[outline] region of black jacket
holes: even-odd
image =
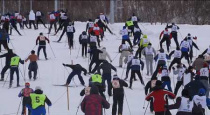
[[[189,92],[189,94],[191,97],[192,99],[193,96],[198,94],[199,89],[203,88],[206,89],[202,82],[199,81],[201,80],[195,79],[196,80],[192,81],[185,86],[185,90],[186,88]]]
[[[15,54],[14,53],[9,51],[9,52],[2,55],[0,55],[0,58],[5,57],[6,57],[6,62],[5,60],[6,63],[4,64],[9,65],[10,65],[11,58],[17,55]]]
[[[113,88],[112,86],[113,90],[113,96],[117,96],[124,95],[124,91],[123,87],[128,87],[128,85],[125,81],[120,79],[121,78],[115,78],[112,80],[119,80],[120,88]]]
[[[92,55],[90,55],[90,59],[93,60],[98,61],[99,59],[99,53],[104,53],[102,51],[96,48],[92,49],[89,53]]]
[[[84,73],[85,76],[87,74],[87,70],[80,65],[81,64],[72,65],[64,64],[64,66],[70,67],[73,71],[81,73],[79,72],[83,71]]]
[[[117,70],[112,64],[106,61],[104,61],[98,68],[98,73],[102,73],[100,72],[101,68],[103,70],[103,74],[111,74],[111,70],[113,69],[116,73]]]

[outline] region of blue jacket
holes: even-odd
[[[141,66],[140,65],[132,65],[132,60],[130,62],[128,62],[128,67],[129,67],[129,69],[131,69],[131,70],[140,70],[140,69],[143,70],[144,69],[144,62],[140,60],[140,64],[141,64]],[[140,67],[142,67],[140,68]]]

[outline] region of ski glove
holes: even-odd
[[[63,66],[65,66],[67,65],[63,63]]]

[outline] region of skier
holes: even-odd
[[[39,10],[37,10],[36,13],[36,20],[37,30],[38,28],[38,23],[41,22],[43,24],[46,29],[47,27],[45,25],[45,24],[42,19],[42,17],[44,14]]]
[[[24,30],[24,25],[27,26],[25,27],[29,29],[27,25],[27,20],[25,16],[22,16],[22,20],[23,24],[22,26]]]
[[[182,78],[184,74],[184,73],[186,70],[186,66],[180,62],[179,65],[178,63],[176,68],[178,69],[175,69],[175,67],[172,67],[174,76],[175,75],[179,75],[177,77],[177,82],[175,87],[174,94],[177,95],[179,88],[182,86],[183,82]]]
[[[89,80],[89,84],[92,86],[90,87],[95,86],[98,88],[100,96],[101,95],[105,100],[106,98],[103,92],[105,92],[106,88],[104,83],[103,82],[102,75],[101,77],[100,73],[94,73],[96,74],[92,74]]]
[[[67,32],[67,26],[69,25],[70,19],[66,19],[63,23],[62,21],[62,25],[59,27],[54,35],[56,35],[61,28],[64,27],[62,34],[60,36],[58,41],[56,42],[60,42],[60,41],[62,38],[65,32]]]
[[[157,63],[157,65],[156,70],[157,70],[161,67],[162,69],[165,64],[166,66],[166,61],[170,59],[168,55],[165,53],[164,54],[164,49],[160,49],[159,51],[161,52],[155,56],[154,59]]]
[[[13,54],[13,55],[10,62],[10,81],[9,88],[11,88],[12,87],[13,77],[14,72],[16,72],[17,80],[17,87],[21,86],[19,84],[19,63],[24,64],[24,60],[21,60],[21,58],[15,54]]]
[[[131,50],[130,53],[124,60],[124,63],[127,64],[126,71],[126,78],[125,76],[124,80],[127,80],[130,68],[128,64],[134,57],[133,52]],[[134,79],[136,82],[136,77]]]
[[[103,73],[102,74],[103,84],[105,87],[105,81],[107,81],[108,89],[108,95],[111,96],[112,96],[111,91],[111,78],[112,78],[111,74],[111,70],[115,70],[113,71],[117,72],[117,69],[110,63],[106,60],[104,60],[102,64],[98,67],[98,71],[96,72],[101,73],[100,71],[102,68]]]
[[[193,67],[194,69],[195,67],[196,73],[200,71],[200,70],[203,66],[203,63],[205,63],[203,55],[199,55],[198,58],[196,58],[192,65]]]
[[[172,66],[176,63],[177,64],[181,63],[181,60],[182,52],[181,52],[179,47],[177,47],[175,51],[174,49],[169,55],[170,59],[171,58],[172,54],[174,58],[170,64],[169,69],[170,72]]]
[[[141,73],[140,69],[143,70],[144,66],[144,62],[139,59],[136,57],[134,57],[128,64],[131,69],[131,73],[130,82],[129,88],[132,89],[133,78],[134,79],[135,78],[135,74],[137,74],[139,78],[142,85],[145,86]]]
[[[175,104],[170,105],[166,105],[165,107],[170,110],[173,109],[178,109],[178,113],[177,111],[176,115],[192,115],[192,109],[194,105],[192,99],[189,95],[189,94],[188,90],[184,89],[183,91],[182,89],[182,95],[181,97],[177,97],[176,102]]]
[[[56,21],[57,23],[56,18],[54,12],[52,12],[49,14],[50,26],[48,34],[50,34],[53,24],[54,26],[55,32],[56,34],[57,26]]]
[[[132,48],[132,44],[129,37],[128,29],[126,29],[126,26],[123,26],[123,28],[120,32],[122,36],[122,44],[125,43],[126,40],[129,44],[130,46],[130,48]]]
[[[31,115],[45,115],[46,113],[45,104],[46,102],[48,106],[52,106],[52,103],[51,102],[45,94],[43,94],[43,91],[40,86],[36,86],[35,89],[34,93],[32,93],[30,94],[30,98],[26,106],[30,109],[31,113]]]
[[[178,37],[177,36],[177,32],[180,28],[174,23],[171,24],[173,25],[168,26],[168,23],[166,27],[169,28],[171,28],[171,34],[175,42],[177,48],[178,47],[179,47]]]
[[[97,38],[98,45],[100,48],[100,41],[99,37],[101,34],[101,40],[103,40],[103,35],[101,33],[104,31],[97,25],[99,24],[94,24],[94,27],[89,29],[89,33],[92,33],[90,34],[95,35]],[[93,34],[93,33],[94,33],[94,34]]]
[[[8,13],[6,14],[5,15],[5,19],[3,25],[3,30],[4,28],[9,35],[9,31],[10,21],[10,14]]]
[[[7,50],[9,49],[8,45],[10,38],[8,34],[5,29],[0,29],[0,53],[1,51],[1,45],[3,45],[4,49]]]
[[[134,12],[130,19],[132,22],[133,20],[134,25],[138,23],[140,21],[139,17],[136,16]]]
[[[134,24],[134,35],[133,44],[134,46],[138,44],[139,44],[142,32],[138,25],[139,24]]]
[[[73,70],[72,71],[69,75],[68,77],[65,85],[68,86],[70,83],[72,79],[75,75],[78,75],[78,77],[82,85],[85,86],[85,83],[81,75],[82,70],[83,71],[85,76],[86,76],[87,72],[88,71],[79,64],[74,65],[64,64],[63,62],[63,66],[69,67]]]
[[[153,73],[153,60],[155,55],[156,57],[156,52],[154,48],[153,48],[151,43],[149,43],[147,47],[145,47],[142,51],[142,53],[145,57],[146,64],[147,70],[147,74],[145,74],[149,76],[149,71],[151,76]]]
[[[193,46],[198,50],[199,50],[198,46],[194,43],[192,39],[197,39],[197,37],[192,37],[190,33],[188,33],[188,35],[184,38],[186,38],[190,45],[190,49],[189,56],[190,61],[192,64],[193,52]]]
[[[170,49],[169,49],[171,42],[171,40],[170,40],[172,36],[170,32],[169,33],[168,28],[164,28],[166,29],[164,30],[160,33],[159,40],[161,40],[160,43],[160,47],[162,50],[162,43],[166,41],[167,51],[169,52]],[[162,34],[163,36],[162,41],[161,38]]]
[[[18,95],[18,97],[22,97],[22,111],[21,115],[26,115],[26,104],[29,100],[30,98],[30,94],[33,93],[33,89],[31,88],[30,87],[30,83],[28,82],[25,83],[25,88],[22,89]],[[29,113],[31,113],[29,109],[28,110],[28,115],[32,115]]]
[[[92,49],[96,47],[97,47],[96,41],[97,43],[98,41],[98,47],[100,47],[100,42],[96,35],[95,36],[95,32],[91,31],[93,32],[90,33],[89,40],[90,49]]]
[[[33,24],[35,31],[37,28],[35,25],[35,14],[33,10],[31,10],[29,14],[29,29],[31,29],[31,24]]]
[[[37,77],[37,71],[38,67],[37,62],[38,58],[36,54],[35,56],[35,52],[33,49],[31,52],[31,56],[30,54],[27,59],[25,61],[26,63],[29,59],[30,61],[30,63],[28,67],[29,71],[28,73],[30,81],[32,77],[32,70],[34,74],[33,79],[36,80],[37,79],[36,75]]]
[[[90,55],[90,61],[91,59],[89,66],[89,73],[94,73],[97,69],[101,62],[99,59],[99,53],[104,53],[102,51],[96,48],[94,48],[89,51]],[[92,71],[92,66],[95,62],[95,66],[93,70]]]
[[[66,33],[68,38],[68,41],[69,49],[73,48],[73,41],[75,30],[74,26],[75,25],[71,24],[71,22],[70,22],[66,29]]]
[[[104,98],[99,95],[98,94],[99,91],[97,87],[96,86],[92,86],[90,90],[90,95],[86,96],[85,97],[82,102],[81,105],[81,109],[85,114],[86,115],[102,115],[102,110],[103,110],[102,108],[108,109],[110,106],[110,105]]]
[[[112,82],[113,94],[113,102],[112,111],[112,115],[122,115],[123,111],[124,93],[126,92],[124,92],[124,88],[122,87],[128,87],[128,84],[124,81],[120,79],[117,75],[114,75],[113,78]],[[117,112],[117,105],[118,107],[118,114],[116,114]]]
[[[62,10],[61,10],[60,14],[59,27],[56,33],[60,30],[62,30],[63,26],[65,29],[65,24],[64,24],[67,20],[69,22],[70,21],[68,17],[66,12]]]
[[[10,34],[11,36],[12,34],[12,29],[14,28],[19,35],[22,36],[18,30],[16,24],[17,24],[16,20],[14,16],[11,16],[10,23],[11,23]]]
[[[87,49],[88,41],[88,37],[89,37],[85,31],[83,31],[82,34],[80,34],[79,38],[79,42],[82,46],[82,57],[85,57],[83,56],[87,57]]]
[[[43,49],[43,52],[46,60],[48,60],[46,52],[46,41],[47,41],[49,45],[49,41],[50,42],[48,38],[43,35],[43,33],[39,33],[41,34],[37,37],[36,42],[36,44],[37,46],[39,41],[39,45],[37,53],[38,51],[37,55],[39,60],[40,59],[39,56],[40,50]]]
[[[164,107],[168,102],[168,97],[172,99],[176,98],[175,97],[175,95],[169,91],[163,90],[162,87],[162,82],[158,80],[157,80],[155,84],[155,86],[152,92],[146,96],[145,100],[150,101],[152,98],[153,100],[153,104],[155,115],[171,115],[170,111],[165,109]]]
[[[171,93],[172,92],[171,83],[170,77],[169,76],[169,72],[166,65],[164,65],[161,72],[161,80],[163,84],[162,85],[163,89],[164,89],[166,85],[168,89]]]
[[[22,21],[23,17],[19,12],[18,15],[14,18],[16,18],[18,23],[19,23],[20,27],[20,29],[23,29]]]
[[[86,27],[86,33],[87,31],[89,36],[90,35],[89,31],[90,33],[90,28],[91,30],[94,26],[94,21],[93,23],[92,19],[89,19],[87,24]]]
[[[147,37],[147,35],[143,35],[143,38],[141,38],[138,49],[137,50],[135,56],[138,56],[138,54],[140,59],[141,57],[141,53],[144,48],[147,47],[150,42],[150,41]]]
[[[205,86],[206,92],[206,96],[209,97],[209,80],[210,82],[209,73],[210,75],[209,67],[207,63],[203,63],[203,68],[201,68],[199,73],[198,73],[200,76],[200,80],[203,84]]]
[[[191,47],[190,49],[190,45],[186,38],[181,42],[181,43],[180,47],[182,48],[180,48],[182,53],[181,58],[181,60],[184,56],[187,61],[190,66],[189,56],[188,52],[189,54]]]
[[[191,99],[192,98],[196,95],[198,94],[200,88],[201,90],[201,88],[205,89],[205,87],[201,81],[200,83],[200,76],[198,75],[196,75],[195,80],[192,81],[185,86],[184,89],[187,89],[189,91],[190,95]]]
[[[13,53],[12,49],[8,49],[8,53],[6,53],[2,55],[0,55],[0,58],[5,57],[6,59],[5,58],[6,62],[5,60],[5,65],[2,70],[1,73],[1,77],[0,81],[4,81],[4,75],[6,71],[10,68],[10,64],[11,58],[15,55],[17,55]]]
[[[107,59],[105,58],[108,57],[109,61],[112,62],[111,58],[109,54],[106,50],[106,47],[104,47],[100,50],[104,53],[99,53],[99,60],[103,61]]]
[[[103,37],[104,35],[104,30],[105,32],[107,28],[110,33],[110,34],[114,34],[113,33],[108,26],[109,22],[107,17],[103,14],[100,14],[99,18],[98,16],[95,23],[97,23],[99,27],[103,30],[102,33]]]
[[[155,71],[152,76],[153,76],[150,81],[148,81],[145,87],[145,95],[148,95],[148,91],[149,89],[149,93],[150,93],[155,90],[154,89],[154,88],[156,84],[157,79],[156,75],[157,77],[158,71]],[[150,102],[150,112],[152,113],[154,110],[153,103],[153,99],[151,99]]]
[[[119,61],[119,67],[122,67],[123,63],[123,57],[127,57],[129,55],[132,50],[127,44],[126,45],[124,41],[119,47],[119,52],[121,53]]]
[[[205,115],[205,109],[207,105],[207,100],[208,98],[206,96],[206,90],[202,88],[200,89],[199,90],[198,94],[193,97],[194,106],[192,110],[192,115]],[[208,104],[209,106],[209,103]]]
[[[128,19],[125,24],[125,27],[128,27],[128,36],[132,36],[134,32],[134,25],[133,21],[132,21]]]

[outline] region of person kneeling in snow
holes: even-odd
[[[37,86],[35,89],[34,93],[32,93],[30,94],[30,98],[28,102],[27,103],[26,108],[27,106],[29,110],[30,108],[31,114],[32,115],[45,115],[46,113],[45,104],[46,102],[48,106],[51,106],[52,104],[50,100],[49,100],[45,94],[43,94],[43,90],[42,92],[41,87]]]

